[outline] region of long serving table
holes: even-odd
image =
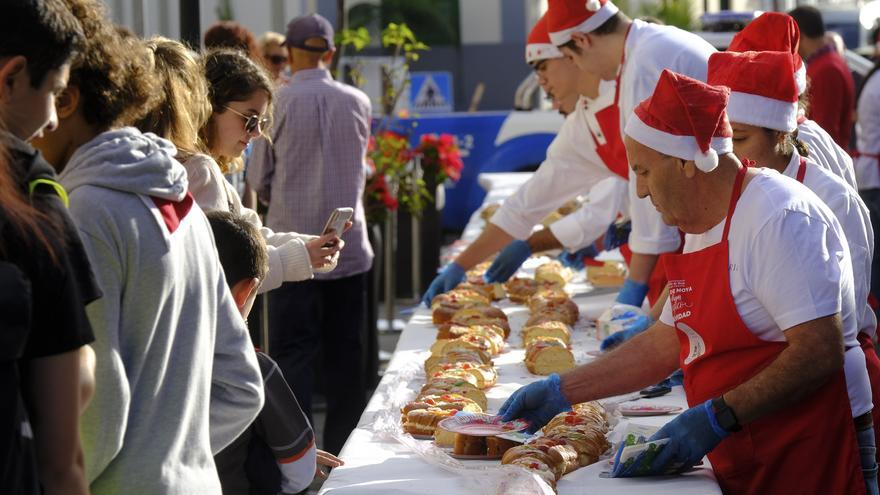
[[[320,494],[430,494],[541,493],[531,483],[533,478],[518,468],[500,466],[500,461],[457,461],[446,455],[427,440],[416,440],[401,431],[399,424],[399,406],[415,397],[425,380],[422,365],[437,334],[427,308],[418,308],[404,328],[386,372],[340,455],[346,464],[333,470]],[[614,479],[599,475],[611,469],[610,460],[605,459],[566,475],[557,484],[558,494],[597,493],[713,494],[721,492],[707,463],[684,475],[646,478]],[[497,384],[486,391],[489,413],[497,412],[508,396],[521,386],[542,378],[529,373],[523,363],[524,352],[518,332],[528,315],[527,308],[505,301],[498,304],[508,315],[512,331],[505,352],[493,359],[499,376]],[[580,309],[581,317],[573,332],[572,345],[576,363],[583,364],[595,359],[587,352],[597,350],[599,342],[591,322],[613,303],[616,293],[606,290],[593,290],[580,274],[568,287]],[[487,202],[503,199],[520,183],[527,178],[527,174],[484,174],[479,180],[488,191]],[[674,387],[672,394],[652,399],[639,399],[654,405],[672,405],[687,408],[682,387]],[[616,414],[611,421],[620,421],[619,429],[628,421],[649,426],[660,426],[672,419],[674,415],[631,418],[622,418]],[[468,241],[478,235],[482,222],[476,213],[462,237]],[[524,267],[524,272],[531,272],[540,261],[532,258]],[[611,411],[615,404],[634,396],[607,399]]]

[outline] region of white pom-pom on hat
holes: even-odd
[[[718,153],[711,147],[705,152],[699,151],[695,154],[694,161],[698,169],[707,173],[715,169],[718,165]]]
[[[600,1],[598,0],[588,0],[585,2],[585,6],[588,11],[594,12],[598,11],[601,7]]]

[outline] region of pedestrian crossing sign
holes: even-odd
[[[438,72],[414,72],[410,74],[411,79],[410,88],[410,111],[420,113],[428,113],[453,112],[453,105],[452,74],[446,70]]]

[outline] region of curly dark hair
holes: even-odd
[[[260,60],[260,54],[257,41],[253,33],[245,27],[237,22],[233,21],[219,21],[210,27],[204,34],[204,43],[206,50],[225,48],[240,50],[253,60]]]
[[[227,49],[210,50],[202,56],[202,62],[208,85],[208,93],[212,108],[212,117],[200,132],[200,136],[205,144],[210,148],[213,141],[214,128],[213,115],[225,112],[225,108],[230,102],[247,100],[256,92],[261,90],[266,92],[269,98],[269,106],[266,115],[271,119],[272,114],[273,84],[265,69],[239,51]],[[225,173],[236,157],[215,157]],[[264,131],[270,127],[271,122]]]
[[[0,39],[0,57],[13,56],[24,56],[27,60],[28,73],[32,87],[39,87],[43,82],[47,73],[61,67],[70,60],[75,51],[79,49],[83,41],[83,33],[78,22],[60,0],[5,0],[3,6],[3,14],[0,18],[0,32],[4,33]]]
[[[151,111],[160,100],[160,85],[153,72],[152,54],[141,41],[132,36],[125,36],[107,19],[104,4],[97,0],[64,0],[70,10],[82,25],[86,40],[80,53],[76,55],[71,66],[69,85],[79,88],[82,112],[86,121],[101,131],[117,126],[130,125]]]

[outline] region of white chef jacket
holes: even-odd
[[[845,181],[828,170],[817,165],[812,159],[808,158],[803,183],[825,203],[840,223],[847,241],[853,269],[854,291],[858,326],[859,330],[871,336],[875,335],[877,323],[875,314],[867,303],[871,280],[871,268],[874,246],[874,236],[867,207],[853,188],[847,185]],[[800,155],[795,151],[783,175],[796,179],[799,167]]]
[[[841,226],[829,208],[806,186],[771,169],[761,169],[760,173],[749,182],[743,191],[732,218],[728,236],[729,250],[730,289],[737,310],[747,328],[757,337],[766,341],[785,341],[784,330],[818,318],[841,313],[846,348],[845,369],[853,417],[872,409],[871,392],[863,353],[857,341],[858,321],[855,306],[853,271],[847,242]],[[720,242],[725,224],[724,220],[703,234],[686,234],[683,253],[695,252]],[[670,303],[667,299],[660,319],[665,325],[674,326]]]
[[[856,126],[857,148],[861,153],[880,154],[880,73],[876,73],[865,82],[857,105],[858,119]],[[855,159],[854,164],[858,189],[863,190],[880,188],[880,160],[874,157],[860,156]]]
[[[608,169],[597,153],[587,123],[588,114],[604,109],[613,102],[614,83],[600,85],[600,95],[595,101],[582,96],[571,114],[566,117],[562,127],[548,149],[547,157],[532,177],[503,202],[490,221],[516,239],[526,239],[532,231],[533,227],[551,212],[566,202],[585,192],[589,192],[589,202],[582,208],[552,225],[551,230],[566,249],[575,250],[588,245],[605,232],[625,205],[626,186],[620,186],[626,182]],[[610,91],[611,98],[606,97]]]
[[[703,39],[689,32],[670,26],[665,26],[634,20],[626,40],[624,65],[621,77],[620,114],[622,131],[634,108],[642,101],[652,95],[660,75],[664,68],[706,82],[708,58],[716,50]],[[647,254],[657,254],[674,251],[680,246],[680,236],[677,228],[666,225],[648,198],[640,199],[636,193],[636,182],[634,173],[630,170],[629,186],[630,214],[632,221],[632,229],[628,243],[633,252]]]
[[[836,144],[831,136],[814,121],[808,119],[797,125],[798,139],[808,144],[809,155],[818,165],[829,170],[835,175],[839,176],[851,187],[857,190],[858,188],[852,159],[846,151]]]

